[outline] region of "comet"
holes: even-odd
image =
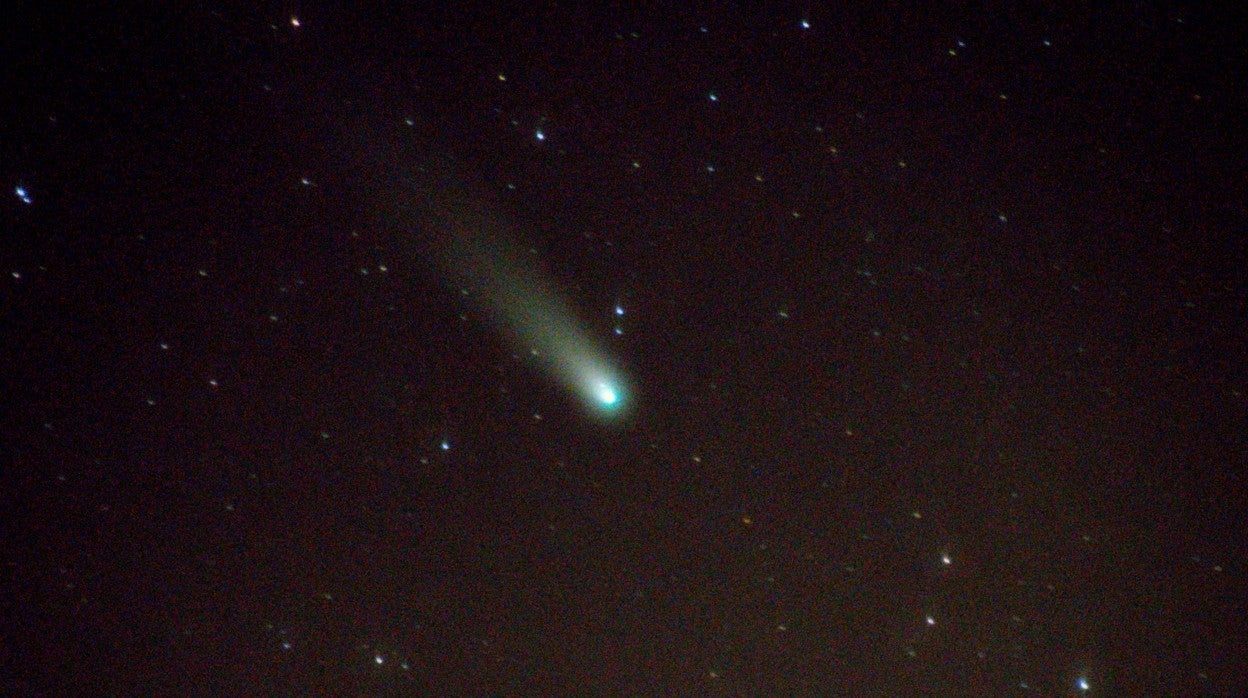
[[[604,350],[557,291],[532,252],[521,254],[503,223],[479,210],[466,213],[462,211],[445,219],[451,233],[440,255],[441,263],[478,301],[498,324],[514,337],[524,351],[557,380],[579,396],[586,405],[602,416],[619,416],[626,404],[625,379]]]
[[[402,167],[396,158],[388,155],[373,163],[374,203],[395,234],[432,260],[447,282],[478,303],[502,333],[512,338],[527,356],[574,394],[596,415],[614,419],[626,412],[630,393],[627,380],[560,292],[551,274],[545,273],[538,254],[518,244],[521,239],[484,192],[486,187],[471,188],[459,165],[447,157],[430,156],[431,148],[421,148],[412,167]],[[375,191],[390,191],[390,196],[376,197]],[[402,148],[386,150],[390,153],[401,152]]]

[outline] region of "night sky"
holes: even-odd
[[[1056,11],[1047,3],[888,4],[623,9],[594,1],[487,7],[310,3],[130,3],[69,16],[33,3],[3,11],[0,117],[0,334],[2,557],[0,678],[6,695],[541,696],[1230,696],[1248,693],[1248,61],[1245,17],[1177,4],[1094,2]]]

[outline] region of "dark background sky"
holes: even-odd
[[[1077,11],[1020,3],[776,7],[764,13],[725,6],[628,11],[585,2],[449,10],[318,3],[208,4],[62,15],[35,7],[3,10],[0,286],[3,492],[2,680],[9,695],[1242,695],[1247,688],[1245,435],[1247,431],[1245,19],[1178,4],[1101,2]],[[606,420],[588,410],[432,263],[424,191],[405,177],[431,167],[464,185],[464,205],[488,210],[611,356],[633,387],[625,413]]]

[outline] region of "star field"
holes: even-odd
[[[35,6],[9,13],[3,116],[0,375],[5,391],[3,686],[7,695],[1236,696],[1247,692],[1248,318],[1244,16],[1182,5],[1110,3],[1070,11],[1010,4],[621,11],[584,3],[498,6],[312,4],[85,12],[69,21]]]

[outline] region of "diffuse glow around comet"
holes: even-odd
[[[533,254],[521,253],[514,234],[482,194],[472,194],[457,166],[447,158],[435,159],[410,170],[391,169],[383,173],[390,187],[400,183],[400,192],[378,211],[396,225],[395,233],[423,241],[421,252],[432,255],[440,271],[480,304],[497,323],[511,330],[526,354],[538,360],[546,371],[573,391],[601,417],[622,416],[629,402],[626,381],[556,289]]]

